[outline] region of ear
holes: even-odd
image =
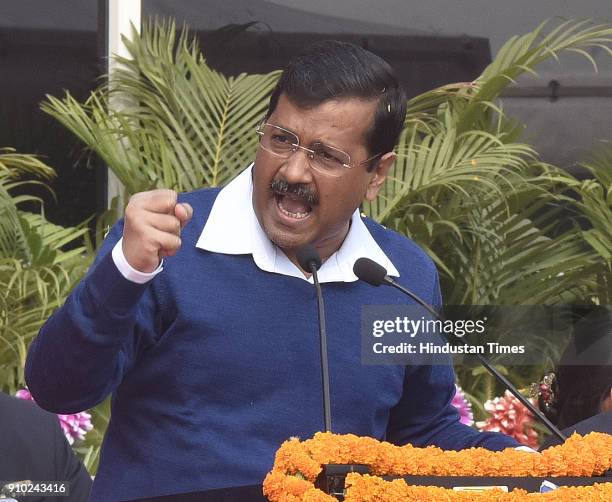
[[[612,389],[611,389],[608,395],[604,399],[601,404],[600,409],[603,412],[612,411]]]
[[[393,164],[396,158],[396,154],[393,152],[388,152],[382,156],[376,165],[375,169],[370,173],[371,177],[366,190],[365,199],[372,202],[377,196],[386,179],[389,170]]]

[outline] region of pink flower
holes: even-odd
[[[472,410],[471,405],[465,396],[462,390],[459,385],[455,384],[456,392],[454,397],[451,403],[455,408],[457,408],[460,414],[460,422],[467,425],[471,426],[474,422]]]
[[[76,439],[83,440],[85,436],[85,434],[93,428],[93,424],[91,422],[91,415],[86,412],[79,412],[79,413],[64,415],[66,414],[57,414],[60,424],[60,426],[70,445],[72,445]],[[16,392],[16,397],[21,399],[28,400],[35,402],[29,390],[25,389],[21,389]]]
[[[60,421],[60,425],[69,443],[72,445],[76,439],[83,440],[85,436],[85,434],[93,428],[93,424],[91,422],[91,415],[86,412],[78,412],[80,413],[66,415],[58,414],[58,417]]]
[[[521,443],[533,448],[538,448],[538,440],[537,433],[533,427],[534,419],[530,411],[515,397],[507,390],[503,397],[498,397],[492,400],[487,401],[484,406],[486,411],[491,415],[486,421],[477,422],[476,425],[481,431],[488,431],[501,432],[512,437]]]
[[[25,389],[21,389],[16,392],[16,397],[20,399],[34,401],[34,400],[29,390]]]

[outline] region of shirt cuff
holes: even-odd
[[[533,453],[539,453],[539,452],[527,446],[518,446],[520,447],[515,447],[515,450],[528,452]]]
[[[153,271],[149,273],[138,271],[131,266],[126,259],[122,249],[122,239],[121,237],[112,250],[112,258],[115,265],[121,274],[126,280],[139,284],[143,284],[150,281],[159,273],[163,270],[163,260],[161,260],[157,268]]]

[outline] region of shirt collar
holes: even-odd
[[[283,252],[271,242],[261,227],[252,207],[252,164],[220,191],[214,203],[207,221],[197,242],[195,247],[212,252],[227,254],[251,254],[257,266],[264,271],[301,278],[313,283],[312,277],[307,279],[299,268],[289,260]],[[374,239],[363,222],[358,210],[352,215],[350,229],[341,247],[324,262],[318,272],[319,282],[352,282],[358,280],[352,270],[355,261],[361,257],[370,258],[384,267],[389,275],[399,277],[399,272]]]

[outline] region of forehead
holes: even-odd
[[[365,137],[374,119],[377,101],[354,98],[348,98],[326,101],[314,107],[304,108],[298,106],[291,101],[283,94],[279,99],[276,107],[268,122],[275,124],[295,132],[300,138],[301,143],[305,144],[315,141],[320,141],[347,146],[365,145]]]

